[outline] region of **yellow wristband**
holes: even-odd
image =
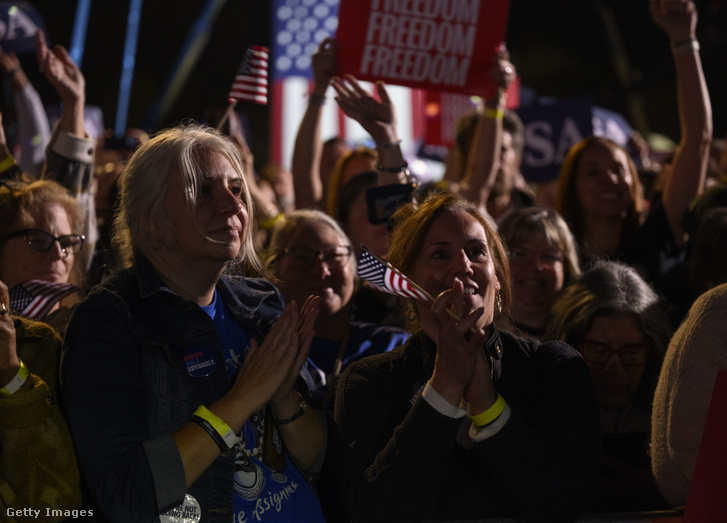
[[[14,393],[24,384],[28,377],[29,372],[27,367],[21,359],[20,364],[20,368],[17,373],[9,383],[4,387],[0,389],[0,395],[8,396]]]
[[[502,119],[504,116],[504,110],[502,109],[497,109],[487,108],[485,111],[485,115],[487,118],[496,119]]]
[[[275,216],[276,217],[259,220],[258,223],[259,227],[266,229],[270,229],[279,221],[284,217],[283,213],[280,213]]]
[[[497,419],[502,413],[506,405],[505,399],[498,393],[497,401],[487,410],[475,416],[469,416],[470,419],[475,426],[482,427],[491,423]]]
[[[0,172],[3,172],[12,167],[16,164],[16,162],[12,154],[8,154],[8,156],[1,162],[0,163]]]
[[[222,438],[229,448],[233,447],[238,443],[240,439],[224,421],[208,409],[203,405],[201,405],[195,410],[194,415],[208,422]]]

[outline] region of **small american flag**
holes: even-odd
[[[359,277],[367,281],[380,290],[387,293],[407,298],[415,298],[433,301],[432,296],[390,264],[373,253],[362,245],[362,251],[358,263],[358,268],[357,273]]]
[[[9,292],[9,300],[11,310],[17,312],[29,318],[39,320],[44,318],[55,304],[65,297],[78,290],[78,288],[71,284],[39,280],[31,280],[15,285]]]
[[[241,65],[236,75],[228,97],[229,102],[244,100],[266,105],[267,104],[268,68],[268,48],[260,46],[250,46],[246,51]]]

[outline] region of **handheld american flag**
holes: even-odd
[[[228,96],[228,101],[232,103],[239,100],[251,101],[256,103],[266,105],[267,103],[268,69],[268,48],[260,46],[250,46],[246,51],[241,65],[235,77],[232,87]]]
[[[376,255],[362,245],[362,250],[359,258],[357,274],[361,278],[367,281],[380,290],[387,293],[407,298],[415,298],[433,301],[432,296],[426,291],[404,275],[389,263]]]
[[[71,284],[38,280],[30,280],[16,285],[9,292],[9,300],[11,310],[16,311],[29,318],[34,319],[43,319],[48,313],[53,306],[65,297],[78,290],[78,288]]]

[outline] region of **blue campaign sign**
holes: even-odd
[[[524,129],[525,145],[521,167],[521,171],[528,182],[541,183],[557,178],[564,158],[570,148],[584,137],[591,135],[605,136],[624,146],[632,131],[628,123],[622,115],[594,106],[590,98],[585,97],[571,100],[556,101],[550,104],[522,107],[516,111],[523,121]]]
[[[42,17],[35,7],[28,2],[0,2],[0,44],[4,52],[19,54],[34,53],[36,49],[35,38],[35,33],[39,29],[46,33]]]

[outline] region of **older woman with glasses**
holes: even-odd
[[[10,290],[10,303],[22,311],[26,306],[22,296],[28,296],[27,288],[34,285],[43,287],[43,284],[28,282],[40,281],[62,284],[79,284],[82,278],[75,263],[77,255],[84,246],[84,236],[77,233],[76,224],[78,214],[76,201],[65,188],[56,182],[48,180],[41,180],[30,183],[15,182],[3,184],[0,188],[0,278]],[[57,302],[41,314],[33,315],[36,319],[40,319],[59,327],[64,322],[66,313],[57,312],[61,305]]]
[[[333,392],[340,373],[350,363],[366,356],[388,351],[405,342],[409,335],[405,330],[396,327],[351,320],[351,308],[356,276],[356,260],[353,247],[348,237],[334,219],[322,212],[313,210],[298,210],[287,216],[284,223],[276,229],[271,239],[271,250],[268,265],[276,279],[276,283],[287,302],[300,300],[310,295],[321,296],[320,311],[314,327],[316,334],[311,346],[308,362],[322,402],[332,410]]]
[[[665,351],[673,332],[659,296],[633,268],[618,262],[600,261],[565,288],[554,304],[544,339],[566,341],[581,353],[591,372],[600,409],[602,432],[601,484],[596,510],[609,512],[618,511],[653,510],[667,507],[655,487],[647,452],[651,422],[651,406]]]

